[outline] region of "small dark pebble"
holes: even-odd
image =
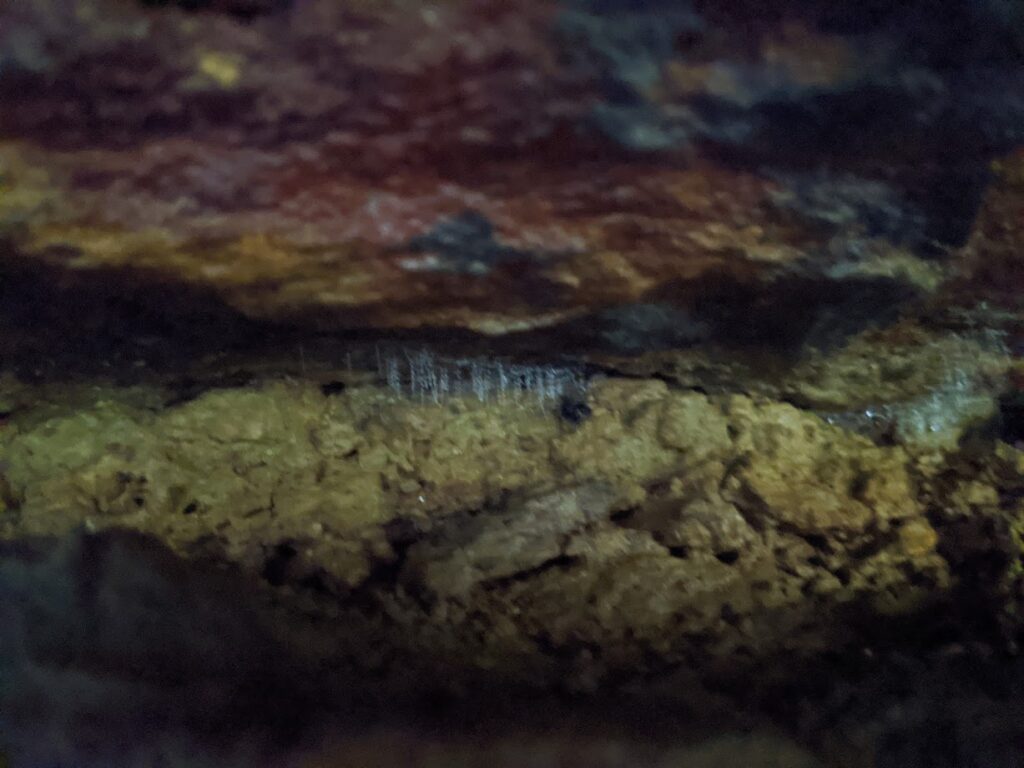
[[[591,415],[592,410],[584,401],[567,397],[562,399],[559,409],[559,414],[561,418],[570,423],[576,425],[580,424]]]

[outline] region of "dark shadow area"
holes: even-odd
[[[1013,446],[1024,443],[1024,390],[1018,387],[1013,387],[1001,396],[999,402],[1000,411],[998,429],[1000,438]]]
[[[288,325],[251,320],[231,308],[212,290],[178,282],[155,272],[133,269],[68,269],[36,259],[0,256],[0,366],[27,382],[106,378],[120,384],[178,381],[184,391],[200,389],[213,377],[230,386],[246,382],[255,366],[266,372],[293,373],[306,362],[341,368],[347,361],[340,349],[356,350],[354,364],[365,369],[374,367],[369,350],[375,343],[424,345],[449,356],[504,356],[533,361],[586,358],[589,353],[634,354],[710,343],[723,350],[758,348],[764,353],[793,359],[807,348],[831,349],[853,334],[892,322],[918,298],[914,287],[889,279],[819,279],[784,276],[766,285],[747,285],[721,275],[679,288],[667,287],[640,304],[626,305],[548,328],[492,338],[450,327],[387,331],[359,328],[343,331],[347,319],[314,309],[292,316]],[[227,358],[235,364],[218,368],[211,362]]]
[[[291,6],[293,0],[138,0],[142,5],[158,8],[163,7],[178,7],[187,11],[199,13],[224,14],[245,21],[258,17],[286,10]]]
[[[273,334],[230,309],[212,292],[135,269],[72,270],[48,264],[43,261],[3,254],[4,248],[0,242],[0,358],[4,367],[29,380],[44,378],[61,379],[101,375],[120,376],[145,375],[139,364],[162,375],[189,368],[189,363],[205,355],[232,350],[256,348]]]
[[[676,638],[672,645],[689,649],[687,665],[668,664],[614,680],[586,695],[527,685],[482,670],[458,669],[449,661],[404,658],[416,645],[415,635],[380,668],[362,668],[357,657],[322,655],[324,644],[303,645],[317,633],[337,633],[342,648],[385,649],[392,640],[375,591],[395,586],[369,581],[366,595],[318,595],[320,608],[335,607],[319,617],[309,614],[308,588],[269,575],[277,607],[268,611],[267,586],[215,561],[182,561],[153,539],[131,532],[113,530],[94,535],[76,534],[64,540],[12,541],[0,545],[0,671],[7,682],[0,693],[0,742],[16,765],[49,765],[56,755],[76,766],[144,764],[155,755],[192,754],[198,765],[283,764],[325,739],[360,738],[390,727],[436,743],[496,739],[623,739],[659,750],[714,738],[717,733],[776,728],[824,755],[858,732],[873,732],[881,765],[990,766],[989,755],[1021,756],[1024,664],[1000,652],[986,612],[993,604],[968,595],[938,590],[921,610],[898,619],[882,616],[865,603],[855,603],[833,614],[829,634],[836,642],[819,654],[737,656],[730,664],[702,655],[699,638]],[[944,732],[956,747],[926,763],[928,735]],[[538,650],[572,661],[577,651],[562,645]]]

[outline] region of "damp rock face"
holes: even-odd
[[[6,747],[17,750],[12,757],[31,763],[50,762],[55,754],[82,764],[145,762],[156,750],[182,758],[207,746],[201,733],[229,733],[237,722],[260,721],[269,746],[272,733],[288,729],[289,715],[264,711],[250,696],[254,688],[288,703],[296,714],[306,708],[305,695],[290,683],[300,670],[284,660],[283,650],[238,592],[238,584],[213,568],[199,573],[189,568],[158,542],[123,530],[96,536],[74,535],[55,547],[39,542],[13,546],[5,542],[0,558],[2,674],[5,682],[0,698],[5,713],[0,728]],[[164,725],[151,741],[132,736],[155,721]],[[217,746],[226,753],[243,752],[229,737]],[[183,626],[205,626],[205,634],[180,631]],[[237,757],[222,756],[234,764]]]
[[[909,765],[922,753],[955,764],[999,764],[1019,741],[1020,648],[1024,642],[1024,127],[1024,17],[1011,2],[954,0],[862,5],[591,0],[381,0],[19,0],[0,4],[0,672],[24,697],[0,689],[0,747],[34,762],[77,764],[107,723],[167,722],[159,760],[192,749],[192,736],[259,723],[297,765],[394,764],[405,758],[496,765],[503,741],[433,743],[421,737],[449,713],[521,724],[513,758],[619,764]],[[546,712],[593,722],[598,737],[547,738]],[[70,738],[63,753],[25,752],[50,725]],[[715,723],[672,752],[679,722]],[[252,763],[228,741],[212,764]],[[396,733],[361,727],[395,710]],[[269,694],[274,714],[248,709]]]
[[[585,688],[632,669],[653,649],[664,663],[696,650],[723,661],[744,645],[755,658],[787,646],[808,651],[833,633],[831,612],[848,603],[869,602],[884,611],[909,612],[928,604],[950,583],[949,564],[936,552],[939,536],[926,514],[923,490],[937,470],[902,446],[882,447],[787,405],[672,391],[659,381],[605,380],[590,388],[591,416],[575,425],[531,402],[484,403],[465,397],[438,404],[403,401],[369,387],[331,396],[298,384],[209,393],[155,413],[100,397],[93,406],[17,428],[4,442],[5,478],[18,509],[5,517],[5,537],[62,535],[83,524],[94,530],[126,527],[156,535],[182,554],[227,559],[276,585],[314,582],[330,602],[367,594],[390,608],[397,643],[441,644],[431,652],[519,676]],[[385,566],[394,573],[394,585],[374,577]],[[600,660],[578,655],[587,647],[601,647]]]
[[[40,262],[58,269],[129,273],[136,280],[202,286],[246,316],[330,328],[455,328],[495,334],[545,327],[622,307],[654,305],[689,318],[696,338],[831,344],[955,277],[993,162],[1023,140],[1019,19],[998,3],[947,2],[941,15],[922,2],[882,12],[777,3],[759,13],[755,29],[742,5],[588,2],[436,3],[413,7],[404,2],[126,3],[113,0],[46,0],[6,5],[0,13],[0,186],[0,224],[5,260]],[[773,324],[755,313],[765,303],[800,320]],[[971,44],[948,38],[953,28],[971,30]]]
[[[209,390],[188,401],[162,401],[159,392],[95,386],[74,400],[23,405],[4,426],[2,535],[5,542],[70,540],[70,568],[102,568],[123,556],[150,574],[138,588],[178,604],[180,588],[163,587],[166,572],[224,568],[232,577],[204,600],[240,599],[269,648],[278,642],[289,697],[317,689],[323,701],[345,701],[352,690],[393,707],[429,692],[471,702],[497,684],[538,697],[553,691],[589,697],[638,689],[659,701],[728,717],[772,704],[775,686],[828,658],[886,644],[886,628],[906,622],[941,634],[950,618],[970,624],[979,612],[996,620],[1003,643],[1019,637],[1024,461],[1011,445],[945,449],[927,441],[883,445],[789,404],[737,394],[710,395],[671,388],[663,381],[608,378],[592,380],[585,395],[590,414],[576,423],[531,398],[482,401],[468,392],[437,403],[369,383],[329,389],[294,380]],[[884,754],[894,725],[874,722],[859,699],[819,705],[836,708],[832,734],[803,733],[815,748],[867,743]],[[4,567],[17,574],[26,555],[10,550]],[[0,586],[29,599],[21,576]],[[898,728],[917,729],[926,721],[909,719]],[[32,578],[50,578],[41,564]]]

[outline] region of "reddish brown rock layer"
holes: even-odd
[[[654,301],[692,310],[698,295],[744,284],[773,301],[776,285],[797,278],[839,286],[865,278],[906,284],[900,299],[935,286],[910,274],[935,239],[963,237],[983,155],[1000,150],[973,129],[960,131],[965,154],[950,165],[948,145],[887,108],[918,97],[902,73],[936,65],[916,49],[902,49],[888,15],[863,33],[825,9],[780,7],[753,26],[743,8],[518,0],[514,3],[225,3],[146,6],[102,0],[50,0],[0,9],[1,160],[10,191],[38,199],[31,211],[0,209],[5,258],[42,258],[63,268],[128,268],[176,282],[207,286],[245,315],[335,328],[466,328],[491,334],[541,327],[618,305]],[[967,87],[962,76],[937,75],[935,88],[952,94]],[[947,175],[967,178],[966,196],[941,192]],[[875,114],[854,134],[847,116]]]

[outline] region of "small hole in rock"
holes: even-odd
[[[325,383],[321,386],[321,391],[324,396],[332,396],[340,394],[346,390],[345,382],[336,380]]]
[[[829,551],[830,549],[828,541],[825,536],[818,534],[807,534],[804,538],[813,548],[821,550]]]
[[[274,549],[271,555],[266,559],[262,573],[264,579],[273,586],[280,586],[285,583],[291,561],[298,555],[297,551],[291,544],[279,544]]]
[[[720,613],[721,619],[728,624],[735,626],[739,624],[741,617],[733,607],[728,602],[722,606]]]
[[[635,515],[637,510],[634,508],[627,508],[627,509],[616,511],[610,515],[610,520],[615,523],[621,523],[630,519]]]
[[[729,565],[734,564],[739,558],[739,552],[736,550],[728,550],[714,554],[715,557],[724,564]]]
[[[1015,390],[1004,394],[999,398],[999,414],[1000,438],[1011,445],[1016,445],[1024,440],[1024,391]]]
[[[588,418],[592,412],[591,408],[581,400],[567,397],[562,399],[559,409],[559,414],[562,419],[574,425],[578,425]]]
[[[183,514],[188,515],[192,514],[198,511],[198,503],[195,501],[191,501],[185,506],[183,510]]]

